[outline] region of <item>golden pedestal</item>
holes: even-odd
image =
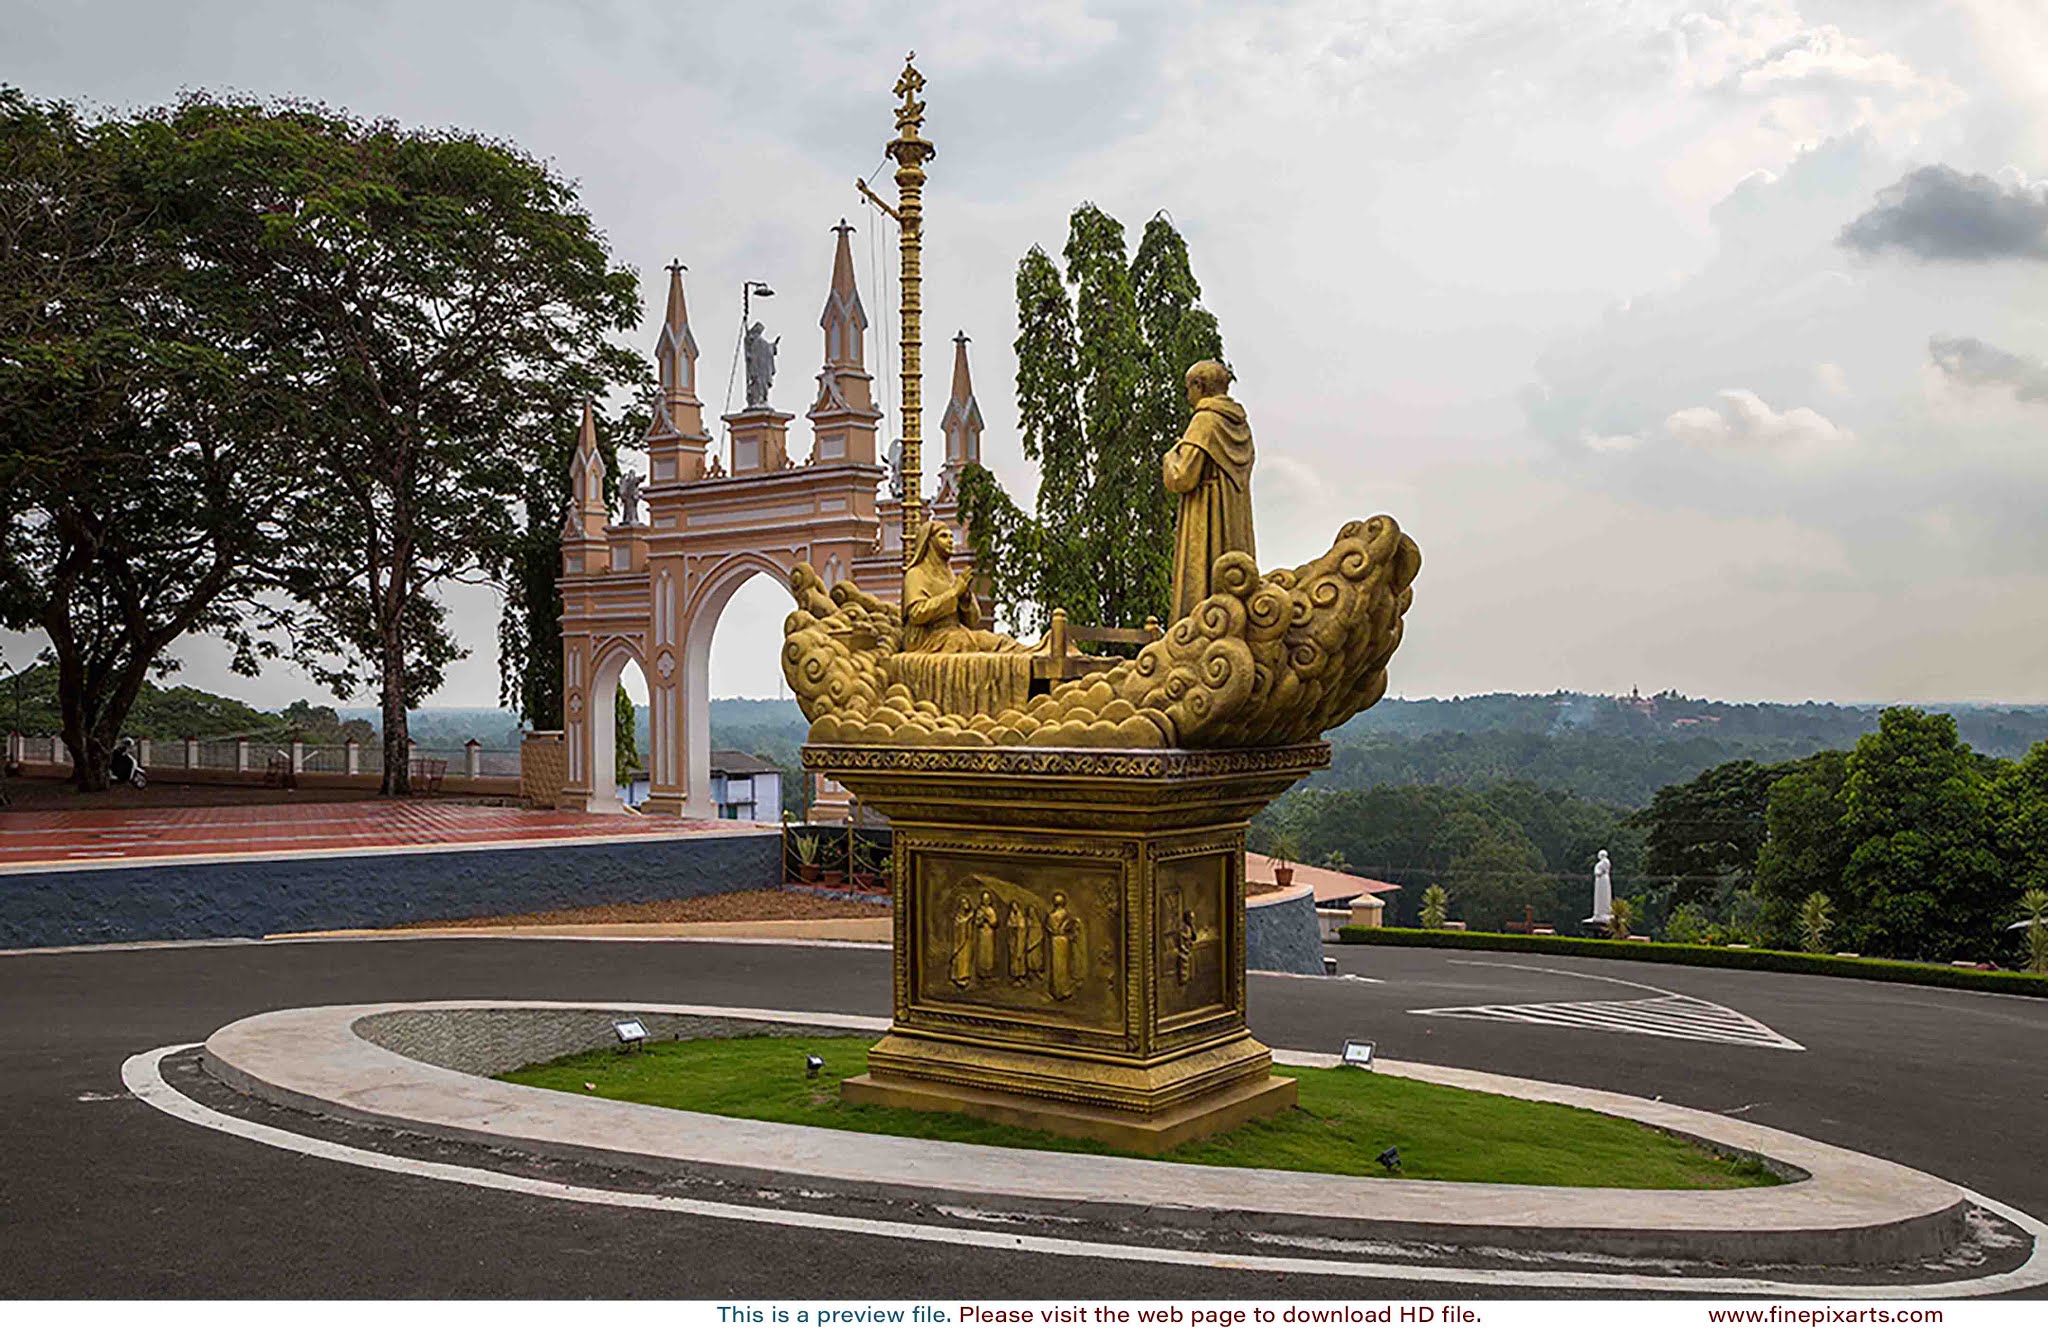
[[[1301,777],[1328,763],[1328,745],[1319,742],[1273,749],[1179,750],[811,745],[804,749],[805,767],[828,774],[890,819],[894,833],[894,1018],[890,1031],[869,1055],[869,1073],[842,1084],[849,1101],[957,1112],[1142,1150],[1161,1151],[1293,1105],[1294,1082],[1270,1075],[1270,1055],[1245,1026],[1244,836],[1247,820]]]

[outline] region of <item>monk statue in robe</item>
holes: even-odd
[[[1255,449],[1244,409],[1226,393],[1233,377],[1222,363],[1208,359],[1191,366],[1186,375],[1187,395],[1195,413],[1183,437],[1163,457],[1164,488],[1181,497],[1176,530],[1170,623],[1187,615],[1211,593],[1212,568],[1220,556],[1235,551],[1256,557],[1250,485]]]

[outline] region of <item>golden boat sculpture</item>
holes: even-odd
[[[978,677],[970,696],[1002,693],[1011,703],[997,713],[946,711],[935,684],[913,689],[931,663],[897,660],[904,637],[901,609],[842,582],[828,591],[810,565],[797,565],[791,587],[798,606],[784,622],[783,671],[808,721],[811,744],[1200,749],[1263,747],[1309,742],[1377,702],[1387,687],[1387,666],[1400,641],[1421,554],[1391,516],[1346,523],[1328,552],[1305,565],[1260,574],[1251,556],[1232,552],[1214,561],[1211,594],[1130,660],[1053,684],[1038,697],[1018,696],[1016,665],[1023,643],[988,652],[950,652],[947,668],[960,678]]]

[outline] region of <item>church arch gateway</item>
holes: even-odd
[[[731,447],[718,457],[695,390],[698,349],[690,330],[681,265],[671,265],[666,312],[656,351],[659,384],[646,440],[649,474],[638,492],[647,512],[611,521],[593,415],[587,404],[572,473],[572,502],[562,535],[562,637],[567,781],[561,803],[595,812],[622,812],[613,784],[613,692],[627,660],[637,663],[649,687],[649,793],[643,812],[716,818],[709,785],[709,655],[717,621],[737,588],[755,576],[769,575],[786,588],[796,563],[808,562],[832,584],[844,578],[891,602],[901,595],[900,501],[878,493],[886,476],[875,443],[880,419],[863,358],[867,319],[856,289],[848,226],[840,223],[830,289],[820,321],[824,360],[808,412],[814,443],[807,462],[788,457],[787,414],[764,402],[724,417]],[[930,515],[958,527],[954,482],[961,467],[979,460],[980,414],[973,400],[964,337],[957,340],[951,401],[946,465]],[[969,548],[958,541],[963,568]]]

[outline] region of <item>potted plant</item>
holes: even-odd
[[[795,836],[794,841],[798,862],[799,880],[806,883],[816,882],[819,876],[818,858],[821,844],[820,837],[814,833],[800,833]]]
[[[838,887],[845,881],[843,869],[827,867],[821,870],[822,884],[827,887]],[[847,863],[851,861],[854,834],[850,826],[847,832],[846,853]]]
[[[1282,829],[1274,834],[1269,843],[1269,855],[1271,859],[1275,885],[1282,887],[1292,885],[1295,865],[1301,854],[1298,838],[1290,829]]]
[[[851,839],[849,853],[849,866],[853,885],[864,890],[873,888],[876,882],[876,869],[869,857],[873,854],[872,848],[855,834],[849,833]]]

